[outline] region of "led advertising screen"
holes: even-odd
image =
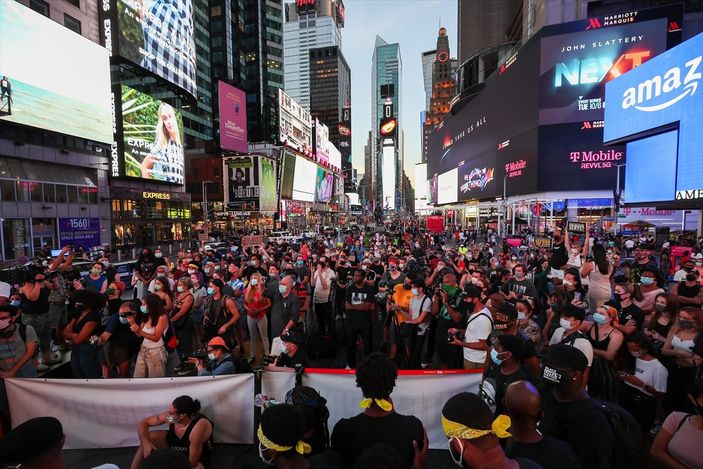
[[[260,211],[276,211],[277,205],[276,176],[275,165],[273,161],[259,156],[260,170]]]
[[[438,190],[437,203],[438,205],[457,202],[458,169],[456,168],[438,176]]]
[[[539,162],[539,190],[548,191],[573,190],[612,190],[616,189],[617,166],[626,163],[626,154],[624,146],[614,146],[606,147],[602,142],[603,129],[585,126],[583,122],[557,125],[541,126],[539,132],[540,147]]]
[[[667,44],[667,19],[662,19],[598,29],[596,28],[576,33],[541,38],[540,81],[540,124],[544,125],[598,120],[602,120],[605,106],[605,83],[629,71],[665,51]]]
[[[382,149],[382,187],[383,201],[382,205],[384,210],[395,210],[396,184],[396,163],[395,146],[384,146]]]
[[[0,119],[15,123],[109,144],[113,140],[109,56],[104,48],[42,15],[15,1],[0,1]]]
[[[245,92],[224,82],[218,81],[218,88],[219,116],[220,145],[222,149],[244,153],[248,152],[247,135],[246,98]]]
[[[288,151],[284,150],[282,162],[282,171],[280,193],[281,199],[290,200],[293,195],[293,190],[296,160],[296,156]]]
[[[342,120],[338,127],[339,139],[339,149],[341,153],[342,163],[341,167],[344,173],[345,178],[344,183],[344,192],[347,193],[355,192],[353,181],[352,155],[351,148],[352,132],[351,119],[351,107],[345,106],[342,110]]]
[[[181,113],[168,104],[121,84],[123,151],[124,176],[147,179],[184,185],[184,166],[183,125]]]
[[[316,164],[300,156],[296,156],[295,171],[292,195],[293,200],[305,202],[314,202],[316,190],[317,166]]]
[[[224,157],[223,162],[224,173],[223,177],[225,193],[225,203],[228,210],[241,210],[258,211],[260,206],[259,202],[260,190],[260,181],[259,164],[256,156]]]
[[[311,157],[313,156],[312,136],[312,119],[310,113],[303,108],[283,91],[279,89],[279,139],[282,144],[299,152]]]
[[[339,169],[341,169],[342,163],[342,156],[340,151],[330,142],[330,144],[328,148],[329,152],[329,162],[332,167]]]
[[[332,173],[325,171],[321,168],[317,167],[316,188],[316,200],[319,202],[329,202],[332,198],[334,182],[334,176]]]
[[[122,58],[140,66],[147,71],[177,86],[193,96],[197,96],[196,75],[196,49],[194,39],[193,0],[101,0],[100,4],[101,32],[101,39],[112,56]]]
[[[703,202],[703,114],[703,95],[699,88],[703,87],[703,34],[699,34],[631,72],[607,84],[606,94],[610,103],[605,114],[604,142],[627,142],[628,162],[626,169],[625,203],[656,202],[675,202],[687,206],[700,206]]]
[[[329,148],[330,144],[329,137],[329,128],[315,117],[313,127],[315,138],[315,145],[314,149],[315,153],[315,158],[318,163],[329,164]]]

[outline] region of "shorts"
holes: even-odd
[[[68,324],[67,315],[67,309],[65,303],[50,303],[48,314],[51,328],[56,328],[65,326]]]
[[[109,358],[112,363],[116,364],[120,364],[131,361],[134,356],[135,358],[138,353],[138,350],[133,350],[120,344],[116,343],[109,343]]]

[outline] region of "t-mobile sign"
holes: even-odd
[[[246,94],[241,90],[219,80],[218,85],[218,94],[220,125],[220,145],[222,149],[230,150],[244,153],[248,152],[247,137]]]

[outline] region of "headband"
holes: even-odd
[[[273,442],[266,437],[263,433],[261,425],[259,425],[257,432],[257,436],[261,444],[268,449],[273,450],[280,452],[286,452],[294,448],[298,453],[302,455],[307,454],[311,452],[311,446],[301,440],[295,446],[281,446]]]
[[[442,415],[442,425],[445,435],[449,438],[474,439],[490,434],[494,434],[499,438],[506,438],[512,435],[507,431],[511,424],[510,416],[504,415],[500,415],[492,422],[491,429],[485,430],[472,429],[463,424],[451,421]]]
[[[386,411],[390,411],[394,408],[391,402],[385,399],[369,398],[365,398],[360,402],[359,407],[362,408],[369,408],[375,402],[382,410]]]

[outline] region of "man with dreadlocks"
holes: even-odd
[[[329,411],[326,405],[327,401],[313,388],[306,386],[296,386],[287,393],[285,403],[292,405],[301,411],[304,418],[305,428],[305,432],[302,440],[311,446],[311,452],[308,456],[313,456],[325,452],[329,446],[329,431],[328,427]]]
[[[286,404],[268,406],[261,416],[261,422],[257,431],[259,457],[266,465],[278,468],[307,469],[311,467],[310,463],[304,456],[310,453],[310,446],[302,440],[304,432],[304,421],[301,412],[293,406]]]
[[[366,357],[356,368],[356,382],[364,397],[360,404],[364,411],[356,416],[348,419],[342,419],[335,425],[332,435],[332,448],[349,463],[353,465],[359,455],[367,448],[379,443],[389,444],[400,452],[406,467],[413,466],[415,454],[414,443],[422,451],[424,443],[424,429],[420,420],[413,416],[407,416],[396,413],[390,395],[396,383],[397,371],[395,364],[387,355],[376,352]]]

